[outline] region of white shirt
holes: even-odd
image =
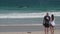
[[[54,26],[55,26],[55,20],[53,20],[52,22],[51,20],[51,25]]]

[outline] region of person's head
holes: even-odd
[[[46,12],[46,16],[49,16],[48,12],[47,14]]]
[[[54,18],[54,15],[53,14],[51,16],[53,22]]]

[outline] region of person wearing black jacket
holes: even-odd
[[[48,31],[48,29],[50,25],[50,17],[48,13],[47,12],[43,19],[43,25],[45,29],[45,34],[48,34],[49,29]]]

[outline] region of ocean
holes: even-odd
[[[42,21],[44,16],[48,11],[49,15],[54,14],[54,15],[56,19],[56,21],[59,25],[58,21],[59,23],[59,18],[57,17],[60,17],[60,1],[59,3],[60,0],[45,0],[47,1],[41,0],[0,0],[0,24],[42,24]]]
[[[10,32],[14,32],[15,31],[16,32],[16,31],[39,31],[43,29],[41,28],[42,26],[38,24],[42,24],[43,23],[43,17],[44,17],[44,15],[48,12],[50,16],[51,14],[54,14],[55,18],[55,22],[57,26],[56,26],[57,29],[60,29],[60,28],[58,28],[60,26],[60,21],[59,21],[60,20],[60,0],[46,0],[46,1],[45,0],[0,0],[0,32],[9,32],[10,31]],[[24,24],[29,24],[32,25],[32,26],[29,26],[27,25],[26,27]],[[38,26],[33,26],[34,23],[36,25],[37,24]],[[21,24],[25,26],[21,26]],[[13,25],[15,25],[14,27]],[[19,25],[17,26],[17,25]],[[58,26],[58,27],[57,27]],[[20,29],[20,30],[19,30]]]

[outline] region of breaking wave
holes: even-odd
[[[48,12],[42,12],[38,13],[12,13],[0,14],[0,18],[41,18]],[[54,14],[56,16],[60,16],[60,12],[49,12],[48,11],[49,15]]]

